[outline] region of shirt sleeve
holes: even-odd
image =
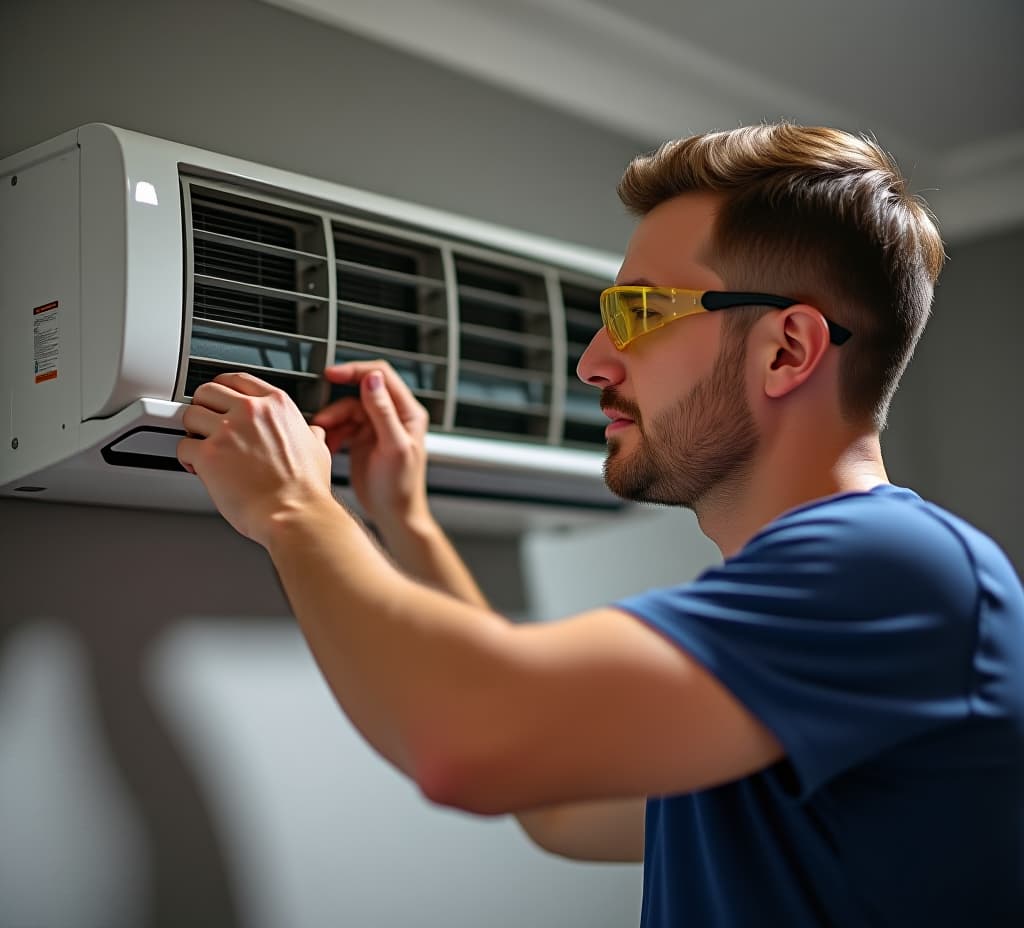
[[[970,556],[956,534],[934,517],[911,506],[859,497],[817,506],[780,519],[753,539],[737,556],[708,571],[692,583],[621,600],[617,605],[655,628],[697,659],[779,738],[800,782],[800,795],[805,798],[838,774],[897,744],[968,715],[972,654],[976,636],[977,582]]]

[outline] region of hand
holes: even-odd
[[[330,456],[323,428],[309,426],[286,393],[247,373],[222,374],[195,389],[192,405],[184,412],[183,422],[190,435],[178,443],[178,459],[184,467],[199,476],[222,515],[242,534],[266,546],[275,516],[325,502],[334,505],[330,484]]]
[[[360,395],[343,398],[327,406],[313,417],[313,424],[325,428],[327,445],[333,453],[345,447],[349,450],[352,486],[368,518],[386,531],[389,526],[405,525],[428,512],[425,483],[426,461],[424,439],[429,421],[427,412],[393,368],[385,361],[359,361],[326,368],[325,377],[333,383],[359,385]]]

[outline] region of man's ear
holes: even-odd
[[[764,373],[765,394],[776,399],[784,396],[801,385],[814,373],[828,349],[830,342],[828,327],[824,317],[816,308],[803,304],[796,304],[766,318],[772,320],[768,330],[769,363]]]

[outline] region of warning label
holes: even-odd
[[[35,382],[39,383],[58,378],[59,347],[59,304],[57,300],[33,309],[33,338]]]

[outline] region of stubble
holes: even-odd
[[[758,437],[755,423],[744,392],[744,340],[737,339],[738,344],[723,344],[711,374],[700,381],[677,404],[647,424],[642,421],[638,407],[618,396],[612,387],[602,392],[602,406],[610,406],[633,419],[639,434],[639,441],[633,451],[626,451],[622,442],[613,437],[609,441],[609,453],[604,466],[605,481],[611,490],[623,499],[696,509],[708,494],[733,482],[745,472],[757,449]]]

